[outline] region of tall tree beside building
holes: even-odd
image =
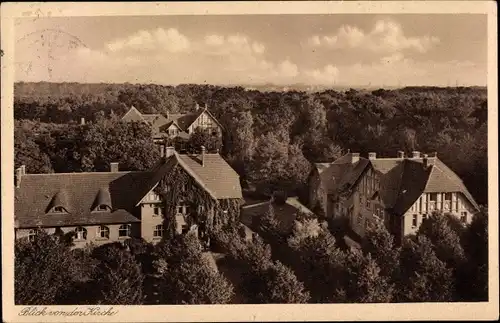
[[[446,267],[446,263],[440,260],[436,255],[433,244],[427,237],[422,235],[404,238],[400,261],[401,273],[401,278],[398,284],[398,293],[397,300],[403,302],[441,302],[452,301],[454,287],[453,282],[452,270]]]
[[[160,259],[164,261],[166,265],[159,281],[161,287],[160,304],[225,304],[230,302],[234,293],[234,289],[230,282],[213,268],[203,254],[198,239],[193,233],[185,235],[179,235],[168,241],[163,241],[157,245],[157,250]]]
[[[43,230],[38,230],[35,239],[32,243],[26,239],[22,239],[16,240],[14,250],[14,293],[15,303],[19,305],[46,305],[57,304],[58,300],[63,299],[71,293],[72,282],[79,265],[71,251],[68,244],[48,234]]]
[[[138,305],[143,304],[143,295],[142,290],[144,278],[140,265],[126,247],[119,243],[112,243],[95,248],[92,253],[93,258],[97,259],[99,263],[93,276],[93,280],[92,284],[95,292],[95,300],[97,304],[116,305]]]

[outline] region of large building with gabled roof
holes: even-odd
[[[350,226],[356,234],[363,237],[368,221],[376,219],[383,221],[391,232],[400,240],[403,236],[415,233],[423,221],[435,211],[452,214],[464,223],[470,223],[474,214],[480,210],[478,205],[459,177],[435,155],[431,156],[415,151],[407,158],[401,150],[396,158],[377,158],[376,153],[369,153],[367,158],[360,157],[359,153],[348,153],[331,163],[317,163],[309,176],[309,199],[311,208],[320,207],[327,217],[339,217],[344,216],[348,218]]]
[[[212,205],[216,206],[232,200],[237,204],[243,202],[239,176],[218,153],[206,153],[203,148],[199,154],[180,154],[171,147],[167,147],[165,156],[149,171],[119,171],[118,163],[112,163],[110,172],[64,173],[40,174],[26,174],[24,165],[16,169],[15,206],[15,224],[16,238],[34,239],[38,228],[42,228],[49,233],[75,233],[73,241],[76,247],[81,247],[91,242],[97,245],[116,241],[124,241],[132,237],[143,237],[146,241],[155,243],[163,237],[165,230],[165,218],[170,217],[175,225],[175,231],[180,234],[194,230],[199,232],[200,221],[213,221],[215,212],[224,212],[224,209],[215,207],[200,211],[191,207],[193,202],[186,199],[187,194],[174,195],[167,201],[160,187],[175,185],[168,176],[172,172],[179,171],[190,179],[181,190],[198,190],[206,193]],[[167,206],[174,206],[172,212],[167,212]],[[233,217],[239,218],[239,214]]]
[[[128,112],[122,118],[123,121],[132,122],[144,122],[152,127],[154,141],[159,144],[164,144],[166,138],[178,138],[186,140],[196,131],[202,129],[208,131],[213,135],[222,136],[223,127],[209,110],[206,105],[203,109],[196,103],[195,112],[184,114],[168,114],[164,116],[161,114],[143,114],[136,108],[132,106]]]

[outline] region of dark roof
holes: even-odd
[[[365,170],[371,167],[381,176],[379,196],[386,207],[391,209],[397,214],[403,214],[418,198],[422,193],[443,192],[461,192],[477,210],[479,207],[459,177],[437,157],[428,157],[429,167],[424,169],[423,158],[380,158],[372,160],[360,157],[359,161],[351,163],[352,154],[348,153],[330,164],[323,163],[315,165],[323,185],[327,188],[329,195],[334,196],[347,190],[355,184]]]
[[[140,199],[135,203],[139,203],[146,194],[168,173],[173,170],[175,166],[179,165],[204,189],[215,199],[239,199],[243,198],[241,188],[239,176],[223,158],[218,154],[212,154],[206,153],[204,157],[204,166],[201,165],[201,155],[191,155],[179,154],[176,152],[172,156],[154,166],[151,172],[153,175],[150,180]]]
[[[120,223],[135,222],[139,221],[132,213],[137,195],[151,175],[146,172],[95,172],[93,173],[66,173],[44,174],[27,174],[22,176],[20,187],[15,189],[15,219],[20,227],[53,226],[67,226],[79,224]],[[104,201],[110,197],[111,211],[92,212],[96,200]],[[54,206],[63,206],[68,213],[46,213]],[[108,198],[102,191],[104,187],[110,193]]]
[[[204,154],[204,167],[200,162],[200,156],[182,155],[175,153],[169,159],[162,159],[150,170],[146,172],[103,172],[81,173],[28,174],[22,176],[19,188],[15,188],[15,219],[18,227],[27,228],[41,226],[71,226],[81,224],[127,223],[141,221],[134,216],[135,207],[150,190],[154,188],[161,179],[176,166],[180,165],[203,188],[215,199],[242,199],[242,193],[238,174],[227,163],[219,154]],[[111,207],[112,211],[95,211],[95,207],[103,203]],[[68,212],[60,213],[50,212],[54,206],[62,206]]]

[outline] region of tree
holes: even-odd
[[[252,303],[262,303],[266,304],[279,303],[287,303],[291,304],[296,303],[306,303],[309,299],[309,293],[304,288],[303,283],[299,281],[291,269],[287,267],[277,260],[264,270],[260,272],[254,273],[246,277],[247,293],[251,296],[250,299]]]
[[[441,213],[435,212],[430,215],[428,219],[422,223],[416,235],[424,235],[432,242],[437,257],[444,262],[451,268],[457,268],[464,260],[465,255],[461,243],[460,238],[457,234],[451,227],[447,218]]]
[[[446,264],[437,257],[433,249],[434,247],[429,239],[422,235],[415,237],[409,237],[404,240],[400,258],[401,276],[398,286],[399,291],[398,300],[406,302],[421,302],[452,301],[453,287],[452,271],[446,267]]]
[[[150,128],[147,124],[132,122],[112,122],[106,119],[101,119],[96,122],[85,126],[81,128],[79,148],[75,158],[81,161],[81,166],[83,171],[108,170],[111,162],[119,162],[121,170],[145,170],[151,168],[157,161],[159,157],[159,150],[153,142]]]
[[[484,301],[488,300],[488,239],[488,210],[484,207],[479,213],[475,215],[470,225],[468,226],[464,235],[464,248],[467,260],[463,268],[461,280],[464,286],[459,290],[462,301]]]
[[[30,242],[26,239],[18,239],[15,243],[15,257],[14,261],[15,279],[14,285],[15,289],[15,303],[21,305],[46,305],[57,304],[59,300],[63,299],[71,294],[71,288],[75,274],[78,270],[78,264],[67,243],[61,241],[54,236],[46,233],[45,230],[40,229],[36,231],[36,237],[34,241]]]
[[[95,248],[92,253],[92,256],[99,261],[97,268],[93,276],[93,286],[96,293],[95,300],[98,304],[115,305],[139,305],[143,303],[142,285],[144,278],[140,265],[126,247],[119,243],[111,243]]]
[[[165,263],[164,270],[159,281],[161,294],[160,296],[162,304],[224,304],[230,302],[234,294],[234,289],[230,282],[223,276],[211,267],[201,250],[201,246],[195,234],[190,233],[185,235],[179,235],[168,241],[161,242],[158,247],[158,252],[159,256]]]
[[[279,222],[274,211],[274,206],[270,203],[267,210],[266,211],[259,219],[259,229],[263,232],[273,235],[279,233]]]
[[[362,243],[362,250],[365,255],[371,255],[372,258],[380,268],[380,275],[381,275],[392,280],[397,277],[398,273],[400,249],[395,246],[394,242],[394,238],[388,231],[382,222],[378,221],[369,221],[367,227]]]
[[[297,222],[294,232],[287,242],[290,248],[297,253],[298,257],[299,263],[295,269],[297,274],[303,281],[306,287],[311,293],[311,298],[313,302],[340,302],[345,300],[345,293],[343,283],[346,276],[346,270],[345,266],[346,256],[335,244],[335,239],[325,227],[321,227],[314,219],[306,222],[302,226]]]
[[[347,275],[345,291],[346,291],[346,297],[348,301],[358,303],[384,303],[391,302],[394,291],[394,285],[389,282],[389,277],[383,275],[380,268],[370,254],[364,255],[355,249],[354,251],[350,251],[347,257]]]
[[[31,133],[21,128],[21,124],[16,121],[15,123],[14,136],[14,163],[16,168],[22,165],[26,165],[26,172],[31,173],[50,173],[53,171],[49,157],[46,153],[42,151],[38,145],[34,140],[34,134],[32,131]]]
[[[187,142],[188,150],[192,153],[200,153],[200,147],[203,146],[205,147],[207,152],[214,153],[219,151],[222,147],[222,140],[221,136],[212,134],[208,129],[196,129],[191,135]]]

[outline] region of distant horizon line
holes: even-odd
[[[185,85],[213,86],[230,87],[245,87],[249,88],[256,87],[295,87],[300,86],[300,87],[323,88],[336,88],[369,89],[376,88],[380,89],[389,88],[447,88],[487,88],[487,85],[459,85],[461,84],[453,85],[356,85],[340,84],[336,85],[318,84],[296,83],[283,84],[267,83],[250,84],[240,83],[231,84],[217,83],[173,83],[167,84],[167,83],[127,82],[88,82],[66,81],[24,81],[22,80],[13,82],[14,84],[31,83],[35,84],[39,83],[60,84],[98,84],[121,85],[125,84],[134,85],[150,85],[169,86],[173,87]]]

